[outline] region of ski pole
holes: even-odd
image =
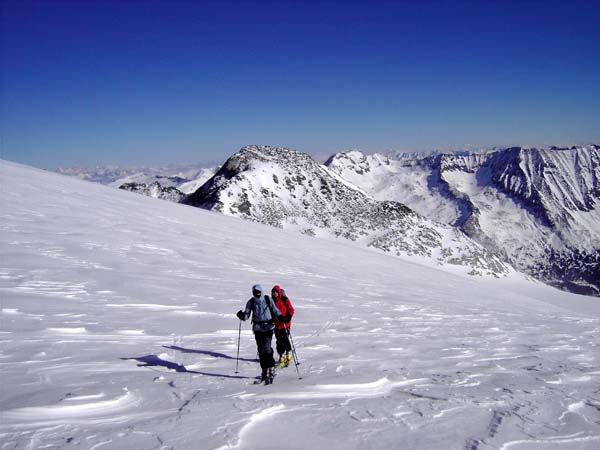
[[[297,355],[293,341],[291,333],[290,328],[286,328],[287,333],[292,349],[292,356],[293,356],[296,369],[298,376],[299,379],[303,379],[302,378],[299,371],[298,366],[300,364],[298,360]]]
[[[292,353],[296,362],[297,365],[301,364],[300,363],[298,360],[298,359],[295,347],[291,333],[291,329],[289,328],[286,329],[292,349]]]
[[[236,365],[236,369],[235,373],[237,374],[238,373],[239,361],[239,352],[240,346],[241,330],[241,326],[242,322],[240,319],[239,324],[238,341],[237,352]]]

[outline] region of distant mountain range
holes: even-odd
[[[164,171],[122,173],[118,178],[115,171],[102,175],[111,185],[145,194],[320,237],[345,239],[398,256],[416,258],[426,263],[465,269],[472,274],[503,276],[514,268],[559,288],[587,295],[600,295],[600,146],[592,145],[570,148],[530,149],[517,147],[476,152],[466,151],[447,153],[381,155],[350,151],[332,155],[323,166],[306,154],[286,148],[248,145],[233,155],[219,168],[200,168],[184,173]],[[84,179],[102,178],[98,175],[81,173],[74,173]]]
[[[178,202],[186,195],[195,191],[214,175],[218,167],[208,167],[197,165],[174,165],[154,167],[120,167],[114,166],[86,168],[59,168],[57,172],[76,177],[86,180],[100,183],[143,194],[151,197]]]
[[[415,155],[366,155],[357,151],[339,153],[331,157],[325,164],[333,171],[377,199],[398,201],[433,220],[452,225],[520,270],[550,284],[578,293],[600,295],[600,146],[592,145],[583,147],[540,149],[528,149],[517,147],[482,153],[438,154],[422,157]]]

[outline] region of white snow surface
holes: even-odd
[[[0,299],[0,362],[2,382],[0,393],[0,449],[454,449],[485,450],[596,449],[600,447],[600,302],[597,298],[572,295],[514,275],[500,279],[459,276],[344,243],[317,239],[191,207],[158,200],[0,160]],[[247,321],[241,328],[239,368],[236,364],[239,320],[233,314],[245,304],[254,283],[283,285],[297,309],[291,330],[300,365],[278,370],[273,386],[253,385],[259,371],[254,340]]]

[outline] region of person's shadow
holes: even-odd
[[[190,349],[172,345],[170,346],[163,346],[164,348],[174,350],[180,351],[184,353],[194,353],[207,355],[212,356],[217,358],[232,359],[234,360],[238,358],[221,353],[205,350]],[[255,358],[251,359],[247,358],[239,358],[239,361],[250,362],[259,362],[259,360]]]
[[[253,379],[256,377],[252,377],[237,375],[233,375],[214,373],[203,372],[199,371],[189,370],[183,365],[163,359],[156,355],[151,354],[139,357],[127,358],[121,358],[121,360],[134,360],[140,362],[137,367],[164,367],[170,370],[182,373],[187,373],[224,378],[241,379]],[[189,353],[196,353],[205,354],[216,357],[220,357],[228,359],[237,359],[224,354],[214,352],[199,350],[186,349],[174,346],[163,346],[164,348],[176,350]],[[240,358],[241,361],[256,362],[259,360],[253,359],[244,359]]]

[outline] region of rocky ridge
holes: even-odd
[[[142,183],[125,183],[120,186],[119,189],[131,191],[151,197],[176,202],[180,202],[186,195],[173,186],[163,186],[157,181],[150,184]]]

